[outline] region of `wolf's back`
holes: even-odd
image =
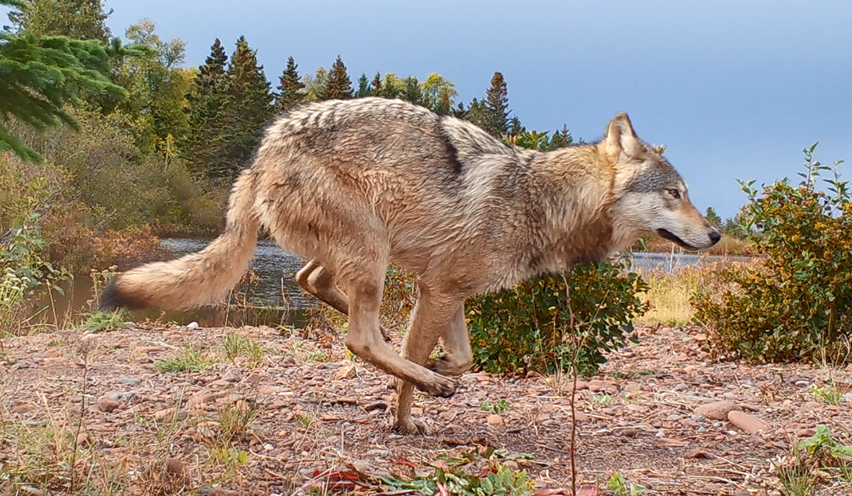
[[[232,188],[225,231],[201,251],[169,261],[145,264],[120,275],[110,283],[101,296],[101,309],[106,310],[117,308],[156,308],[164,310],[188,309],[221,301],[239,281],[253,256],[257,242],[258,220],[254,211],[254,174],[250,169],[242,172]]]

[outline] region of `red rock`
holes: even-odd
[[[487,424],[493,426],[500,426],[504,424],[503,418],[499,415],[494,414],[490,414],[486,419]]]
[[[694,411],[695,414],[703,416],[709,419],[718,420],[725,420],[730,412],[735,410],[739,410],[739,408],[735,403],[728,401],[717,401],[719,402],[708,403],[697,407]]]
[[[353,362],[342,366],[335,372],[334,376],[334,380],[340,380],[351,379],[356,377],[356,366]]]
[[[769,431],[769,426],[764,421],[755,416],[738,411],[730,411],[728,414],[728,420],[733,424],[745,432],[752,434],[762,431]]]
[[[105,413],[110,413],[119,408],[121,403],[113,399],[104,397],[99,399],[97,403],[98,409]]]

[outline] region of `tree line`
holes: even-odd
[[[163,40],[157,33],[155,24],[146,18],[125,29],[123,38],[113,35],[106,23],[114,11],[105,9],[104,0],[0,0],[0,4],[11,8],[8,25],[0,35],[0,68],[6,76],[0,82],[0,151],[11,150],[24,159],[39,161],[45,151],[50,161],[70,171],[76,199],[108,218],[100,223],[118,228],[134,225],[173,224],[189,225],[210,224],[207,231],[216,231],[211,219],[220,219],[219,211],[210,213],[210,201],[225,205],[227,187],[238,171],[248,166],[265,128],[275,116],[308,102],[369,97],[397,98],[474,123],[493,136],[527,148],[550,150],[575,143],[567,126],[552,133],[527,130],[509,105],[507,82],[501,72],[495,72],[483,96],[461,103],[454,82],[435,72],[423,78],[386,73],[362,74],[353,81],[340,54],[328,67],[302,73],[294,56],[290,56],[274,87],[246,36],[239,36],[231,47],[216,37],[202,65],[185,67],[186,44],[180,39]],[[81,151],[58,152],[35,139],[22,139],[31,127],[39,132],[59,126],[80,129],[93,140],[101,136],[120,136],[110,142],[91,144],[81,160]],[[109,167],[97,164],[107,149],[111,155]],[[141,204],[130,207],[129,196],[135,194]],[[116,141],[124,145],[117,151]]]

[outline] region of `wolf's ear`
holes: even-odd
[[[607,154],[617,161],[622,154],[632,158],[640,155],[643,147],[634,130],[631,122],[627,114],[622,112],[616,115],[609,123],[607,127],[605,142]]]

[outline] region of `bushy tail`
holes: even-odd
[[[121,274],[110,283],[101,296],[101,310],[108,310],[120,307],[131,309],[136,308],[156,308],[164,310],[182,310],[220,302],[239,281],[253,256],[257,241],[258,221],[254,208],[254,174],[250,169],[241,173],[231,191],[225,231],[201,251],[170,261],[149,263]]]

